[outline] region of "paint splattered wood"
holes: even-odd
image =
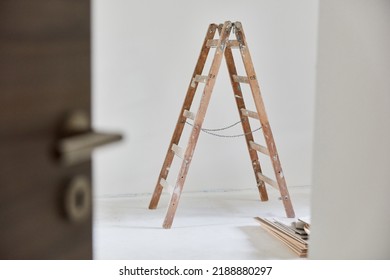
[[[210,49],[207,45],[207,41],[214,38],[214,36],[218,27],[216,24],[210,24],[208,29],[201,49],[200,54],[191,79],[187,92],[186,97],[182,106],[179,116],[167,153],[161,170],[149,205],[149,209],[156,209],[162,193],[163,186],[161,186],[160,181],[161,178],[166,179],[169,173],[170,167],[173,160],[174,154],[171,148],[173,144],[178,144],[180,140],[185,124],[186,118],[184,115],[185,110],[190,110],[194,97],[197,87],[197,83],[194,88],[191,86],[193,78],[197,75],[201,75],[203,71],[207,58]]]
[[[249,50],[247,46],[245,35],[240,22],[235,22],[235,33],[237,40],[240,44],[240,51],[244,66],[249,82],[255,104],[262,128],[266,144],[268,149],[278,185],[282,198],[286,213],[289,218],[295,217],[295,215],[281,165],[271,129],[261,94],[260,88],[254,68]]]
[[[259,86],[242,28],[241,23],[237,22],[233,24],[228,21],[221,25],[211,24],[207,32],[196,67],[192,76],[185,100],[181,109],[174,133],[149,206],[150,210],[156,208],[161,195],[162,187],[169,189],[169,185],[166,180],[175,153],[183,159],[171,197],[163,225],[164,228],[171,228],[189,168],[199,136],[221,63],[222,58],[225,57],[237,106],[242,123],[245,137],[260,195],[261,200],[268,201],[268,195],[264,183],[270,184],[279,190],[281,194],[287,217],[295,216],[278,155],[271,130],[265,110]],[[262,174],[257,151],[267,154],[272,162],[276,177],[276,182]],[[253,136],[248,117],[259,119],[261,124],[267,147],[262,146],[254,142]],[[243,95],[241,91],[240,83],[249,83],[257,112],[246,110]],[[193,120],[192,130],[186,148],[181,149],[177,145],[180,140],[187,117]],[[238,76],[232,52],[232,48],[239,48],[247,76]],[[205,85],[197,113],[189,112],[198,85],[202,81]],[[212,46],[216,48],[214,56],[208,75],[202,77],[202,73],[209,51]],[[236,36],[236,40],[228,40],[234,26]],[[219,39],[214,39],[217,28],[219,32]]]
[[[245,104],[239,81],[236,79],[237,75],[237,72],[231,48],[229,46],[225,51],[225,58],[230,78],[231,83],[233,90],[238,110],[240,116],[241,122],[245,137],[249,153],[257,184],[261,201],[268,201],[268,195],[265,186],[264,182],[256,175],[262,171],[258,156],[256,151],[251,148],[250,143],[254,142],[252,131],[248,117],[244,114],[242,110],[246,110]]]
[[[164,228],[171,228],[172,223],[176,212],[183,187],[197,142],[200,133],[207,109],[215,83],[228,39],[231,31],[232,26],[231,22],[226,22],[223,26],[216,50],[210,69],[207,80],[200,103],[198,111],[195,117],[191,134],[187,146],[176,184],[171,198],[166,216],[163,225]]]

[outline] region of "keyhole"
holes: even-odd
[[[64,202],[65,211],[69,220],[73,222],[81,222],[85,220],[90,216],[91,210],[91,189],[89,181],[86,177],[82,176],[78,176],[73,178],[65,191]]]
[[[85,193],[81,191],[78,191],[75,195],[75,207],[79,209],[84,207],[85,199]]]

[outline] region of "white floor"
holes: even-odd
[[[257,190],[216,192],[183,193],[181,199],[172,228],[168,230],[161,227],[164,218],[169,197],[163,194],[157,210],[148,210],[150,195],[130,196],[99,198],[95,200],[94,227],[94,259],[108,259],[159,260],[166,259],[171,260],[182,259],[186,260],[231,259],[241,260],[250,259],[299,259],[293,252],[263,229],[254,217],[258,216],[269,217],[285,217],[284,208],[275,191],[269,189],[269,202],[260,202]],[[289,189],[297,217],[309,216],[309,205],[310,187],[293,187]]]

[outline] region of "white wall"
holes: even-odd
[[[316,109],[312,201],[312,237],[310,247],[310,257],[314,259],[390,259],[390,220],[389,216],[390,180],[390,58],[390,1],[386,0],[367,1],[361,0],[351,0],[345,1],[328,0],[320,2]]]
[[[123,131],[126,140],[120,144],[97,151],[94,164],[96,195],[107,195],[142,193],[149,193],[153,191],[200,49],[208,24],[213,22],[220,23],[226,20],[241,21],[243,25],[262,90],[263,96],[288,185],[293,186],[309,185],[311,181],[311,158],[315,76],[315,61],[318,1],[262,0],[172,1],[93,0],[93,115],[95,128]],[[201,134],[185,187],[185,191],[249,188],[256,185],[244,139],[224,140],[216,139]],[[217,127],[237,121],[238,115],[227,75],[226,67],[223,62],[204,126]],[[176,175],[168,180],[174,184]]]

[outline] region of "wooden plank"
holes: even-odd
[[[208,76],[196,75],[195,76],[192,80],[191,87],[195,87],[197,85],[195,84],[200,82],[202,83],[206,83],[208,80]]]
[[[161,178],[160,181],[160,185],[171,194],[173,193],[173,187],[163,178]]]
[[[207,46],[207,47],[211,48],[215,48],[217,45],[219,40],[217,39],[212,39],[208,40],[206,44]]]
[[[238,41],[236,40],[229,40],[228,45],[228,47],[232,49],[237,48],[241,47],[240,46]]]
[[[277,182],[273,180],[259,172],[258,171],[257,175],[260,179],[269,185],[277,189],[278,191],[279,189],[279,187]]]
[[[240,22],[235,22],[235,34],[240,46],[240,52],[243,62],[247,77],[249,78],[249,83],[256,108],[259,113],[259,118],[271,160],[279,188],[280,193],[283,198],[283,202],[287,217],[291,218],[295,217],[295,213],[292,204],[282,169],[272,132],[266,112],[259,85],[250,54],[242,26]]]
[[[184,110],[183,116],[187,118],[188,119],[194,120],[195,119],[195,115],[194,113],[187,110]]]
[[[264,225],[264,229],[274,236],[282,242],[298,255],[300,257],[307,257],[308,249],[306,248],[303,249],[290,242],[290,240],[281,234],[272,230],[270,227]]]
[[[245,83],[249,84],[249,82],[248,77],[245,76],[233,75],[233,78],[235,82],[241,83]]]
[[[250,142],[253,142],[254,140],[251,127],[249,120],[247,116],[243,115],[241,108],[245,110],[245,104],[242,93],[240,84],[234,80],[233,76],[238,74],[237,72],[231,48],[225,48],[225,58],[229,74],[230,79],[234,94],[237,107],[240,117],[243,121],[241,123],[243,129],[248,150],[252,166],[256,180],[260,196],[261,201],[268,201],[268,196],[267,191],[264,182],[259,179],[256,174],[259,172],[261,173],[262,171],[257,152],[250,148]]]
[[[175,154],[177,156],[183,159],[184,159],[184,150],[179,146],[175,144],[173,144],[171,150],[172,148],[172,150]]]
[[[192,78],[187,90],[186,96],[184,101],[177,121],[176,126],[166,153],[166,156],[159,175],[149,206],[149,209],[156,209],[161,196],[162,190],[163,189],[160,183],[160,179],[162,178],[166,179],[167,177],[173,160],[174,154],[171,150],[171,145],[179,143],[185,124],[186,118],[183,116],[184,110],[189,110],[193,101],[197,86],[193,87],[191,86]],[[202,74],[207,58],[210,49],[206,45],[208,40],[213,38],[218,27],[216,24],[210,24],[206,33],[197,62],[192,77]]]
[[[190,135],[183,162],[181,166],[175,188],[171,198],[167,213],[163,225],[164,228],[171,228],[183,187],[188,171],[202,126],[211,96],[219,70],[224,53],[227,41],[231,32],[232,26],[232,22],[228,21],[222,26],[221,34],[208,75],[209,79],[204,88],[198,111],[195,118],[193,127]]]
[[[291,242],[294,242],[296,245],[301,247],[302,248],[307,248],[308,246],[308,241],[303,239],[298,235],[289,231],[272,221],[266,218],[256,217],[254,218],[261,223],[263,225],[265,225],[271,228],[273,231],[278,232],[279,232],[287,237],[289,237]]]
[[[259,119],[259,114],[253,111],[252,111],[242,108],[241,111],[244,116],[250,117],[255,119]]]
[[[252,141],[249,143],[251,148],[266,155],[269,155],[269,152],[267,148],[259,144]]]

